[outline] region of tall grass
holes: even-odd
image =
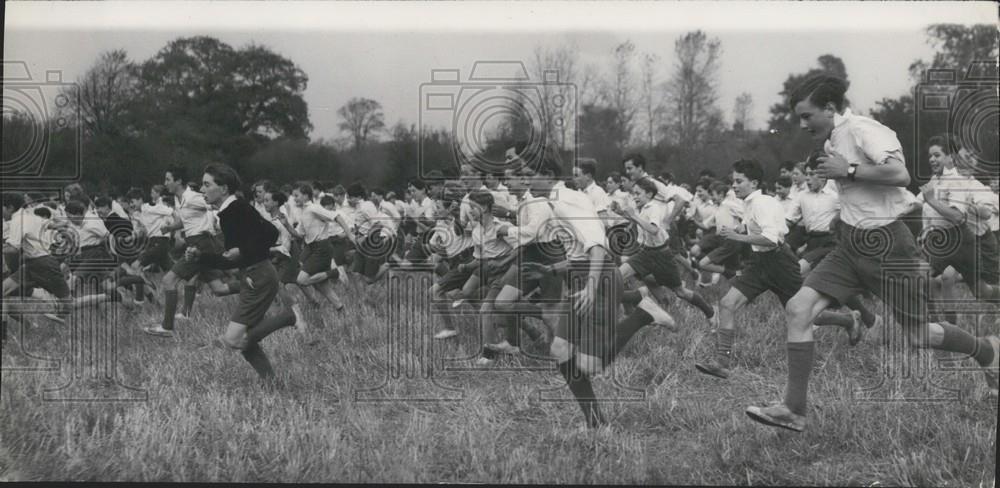
[[[291,329],[280,331],[263,342],[279,375],[278,385],[263,385],[239,355],[207,345],[225,324],[234,300],[199,296],[192,324],[179,324],[176,339],[146,337],[138,326],[159,319],[157,308],[119,312],[117,376],[122,383],[144,389],[149,395],[145,402],[81,402],[43,401],[43,390],[69,381],[70,329],[34,318],[22,337],[4,343],[0,425],[0,477],[6,480],[586,483],[628,483],[746,485],[920,485],[972,487],[995,485],[997,404],[987,400],[979,371],[935,371],[933,380],[961,391],[961,400],[870,402],[853,398],[860,386],[877,384],[883,372],[883,330],[872,330],[861,345],[850,349],[842,332],[825,328],[818,332],[817,360],[810,389],[810,424],[803,434],[774,430],[751,422],[742,411],[747,405],[781,398],[785,367],[783,316],[775,299],[763,296],[738,315],[734,373],[728,382],[699,374],[692,368],[695,359],[711,352],[712,343],[706,319],[695,309],[676,299],[670,309],[685,328],[676,334],[652,327],[640,332],[609,372],[596,381],[597,394],[610,398],[635,397],[623,384],[645,394],[645,399],[603,403],[611,428],[583,430],[581,413],[570,399],[553,365],[541,359],[517,358],[489,370],[470,370],[470,359],[442,364],[441,357],[474,357],[479,341],[474,316],[461,317],[459,339],[433,345],[435,360],[419,354],[406,357],[414,371],[433,370],[436,384],[462,390],[458,401],[357,401],[355,391],[377,385],[387,374],[386,286],[365,287],[354,282],[340,289],[349,310],[340,317],[327,310],[306,310],[314,328],[303,334]],[[424,397],[437,394],[433,383],[418,375],[408,382],[394,381],[372,396]],[[8,369],[33,363],[25,352],[62,360],[57,372],[13,372]],[[915,395],[917,380],[891,380],[885,384]],[[979,326],[979,333],[998,332],[991,316]],[[79,379],[86,388],[108,388],[107,382]],[[525,349],[538,356],[545,352],[544,344],[528,344]],[[714,302],[727,285],[723,284],[705,293]],[[356,327],[352,340],[344,338],[344,322]],[[972,328],[974,317],[963,317],[962,325]]]

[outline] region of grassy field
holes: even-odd
[[[434,365],[424,353],[400,355],[415,372],[433,368],[433,382],[419,375],[407,381],[394,380],[360,400],[354,394],[390,376],[387,345],[389,304],[385,284],[367,288],[353,282],[341,290],[348,310],[343,316],[306,308],[315,327],[302,335],[293,329],[282,330],[263,342],[280,377],[277,386],[262,386],[240,355],[207,345],[226,322],[234,300],[199,296],[192,324],[180,323],[174,340],[145,336],[138,327],[160,317],[151,306],[106,319],[117,326],[117,357],[113,374],[123,384],[143,389],[148,399],[136,402],[45,401],[45,391],[72,379],[73,329],[36,318],[20,339],[4,343],[0,428],[0,479],[9,480],[562,483],[760,485],[901,485],[975,487],[995,485],[997,403],[986,399],[981,374],[943,356],[926,353],[913,378],[884,381],[897,401],[863,401],[853,393],[885,377],[884,361],[900,361],[880,346],[886,330],[872,329],[861,345],[851,349],[840,331],[820,330],[810,395],[810,425],[804,434],[780,431],[752,423],[742,412],[747,405],[781,398],[785,363],[783,318],[775,298],[763,296],[740,314],[734,356],[739,366],[728,382],[696,373],[692,362],[712,349],[707,322],[692,306],[675,302],[670,308],[684,328],[678,334],[648,327],[637,335],[611,372],[595,381],[598,394],[619,399],[602,405],[612,427],[593,431],[582,429],[582,414],[570,398],[552,362],[520,357],[491,370],[472,370],[471,360],[440,361],[444,358],[472,357],[479,344],[473,316],[463,318],[460,338],[432,345],[425,332],[414,344],[433,349]],[[120,390],[82,374],[73,381],[72,399],[93,398]],[[961,396],[947,401],[904,401],[901,396],[943,397],[942,390],[922,388],[930,380],[954,389]],[[55,371],[12,371],[40,363],[27,354],[61,360]],[[433,325],[409,315],[402,322],[418,334]],[[998,332],[992,316],[983,320],[978,333]],[[727,284],[705,292],[715,302]],[[975,317],[963,315],[961,326],[977,327]],[[534,343],[525,350],[540,355],[546,347]],[[346,339],[343,324],[354,326],[354,337]],[[76,356],[85,360],[91,349],[83,346]],[[888,389],[867,396],[885,400]],[[458,401],[432,401],[449,395]]]

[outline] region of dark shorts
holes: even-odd
[[[521,270],[530,263],[537,263],[549,265],[565,260],[565,251],[562,245],[558,241],[544,244],[532,243],[518,249],[517,256],[501,278],[493,283],[501,289],[505,286],[512,286],[518,288],[523,294],[527,294],[536,288],[540,288],[540,298],[547,301],[558,300],[561,292],[561,285],[562,279],[556,276],[547,276],[540,279],[528,279]]]
[[[352,265],[352,271],[362,274],[369,278],[374,278],[383,264],[387,262],[389,256],[395,248],[395,238],[381,232],[373,232],[364,238],[357,250]]]
[[[703,232],[702,236],[699,240],[697,244],[703,256],[722,245],[725,240],[717,234],[714,229]]]
[[[96,245],[81,248],[78,254],[67,260],[67,265],[76,277],[84,279],[85,281],[93,278],[102,279],[107,277],[118,268],[115,260],[104,245]]]
[[[352,247],[349,239],[345,236],[339,236],[335,237],[330,237],[329,240],[331,247],[332,258],[338,266],[344,266],[347,262],[347,253]]]
[[[816,233],[812,234],[807,234],[803,242],[806,246],[806,251],[802,254],[802,258],[806,260],[813,267],[817,264],[836,247],[836,240],[832,233],[823,234]]]
[[[634,270],[636,275],[640,280],[648,275],[652,275],[658,284],[672,289],[680,287],[682,283],[673,252],[666,245],[658,248],[643,247],[641,251],[630,257],[626,264]]]
[[[553,335],[564,339],[575,346],[577,352],[600,358],[605,366],[612,360],[615,348],[615,331],[618,321],[617,312],[624,290],[622,275],[609,258],[601,269],[601,278],[595,291],[593,303],[589,310],[582,315],[575,312],[573,295],[579,292],[587,283],[590,272],[590,262],[584,260],[570,262],[566,273],[561,282],[562,293],[561,297],[569,308],[560,319]]]
[[[162,271],[170,270],[173,264],[170,257],[171,241],[169,237],[164,236],[162,237],[154,237],[147,239],[146,246],[139,257],[140,266],[156,265]]]
[[[321,239],[305,244],[299,259],[302,271],[311,276],[318,273],[330,270],[333,253],[333,247],[328,239]]]
[[[946,229],[940,227],[928,229],[923,244],[933,270],[933,276],[939,276],[949,265],[962,275],[963,280],[978,297],[977,282],[982,281],[990,285],[998,285],[998,253],[996,237],[990,231],[976,237],[969,228],[965,225]]]
[[[686,251],[684,237],[679,223],[675,221],[671,225],[669,231],[668,245],[670,250],[679,255],[685,255]]]
[[[273,302],[278,290],[279,285],[275,269],[269,260],[263,260],[255,264],[243,269],[239,274],[241,281],[238,307],[231,317],[230,321],[251,327],[260,323]],[[248,285],[248,277],[252,282],[252,288]]]
[[[747,252],[751,247],[747,244],[719,237],[722,242],[707,255],[711,263],[724,266],[728,270],[736,270],[740,268],[742,264],[741,262],[744,256],[748,256]]]
[[[298,261],[280,253],[272,253],[271,263],[274,266],[280,283],[285,284],[293,284],[297,282],[297,277],[300,269]]]
[[[189,280],[194,277],[197,276],[200,281],[207,283],[217,279],[221,279],[226,275],[223,271],[205,266],[200,264],[196,261],[189,261],[183,258],[175,262],[171,270],[173,273],[183,280]],[[223,247],[215,237],[206,233],[185,237],[186,246],[197,248],[202,254],[220,254],[224,252]]]
[[[927,289],[919,284],[926,279],[929,268],[919,255],[915,239],[903,222],[897,220],[884,226],[871,229],[858,229],[842,222],[837,231],[837,245],[806,278],[803,286],[811,288],[843,304],[853,296],[868,292],[875,294],[893,310],[895,318],[903,327],[920,327],[926,322],[926,317],[920,307],[927,302]]]
[[[800,268],[796,258],[786,243],[774,250],[766,252],[753,252],[742,274],[731,281],[732,286],[738,290],[750,301],[766,291],[772,291],[779,299],[783,306],[801,289],[803,281],[800,272]]]
[[[476,261],[467,266],[458,265],[450,267],[438,280],[436,283],[441,293],[454,290],[461,289],[468,280],[474,274],[474,268],[478,267],[480,263]]]
[[[22,288],[38,287],[44,289],[55,297],[61,299],[70,297],[71,293],[65,277],[62,272],[58,261],[50,255],[25,260],[22,263],[23,268],[9,276],[20,284]]]
[[[804,227],[800,225],[788,225],[788,232],[785,237],[785,241],[793,252],[803,245],[807,241],[808,237],[807,233]]]

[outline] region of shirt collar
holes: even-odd
[[[236,200],[236,199],[235,195],[229,195],[223,202],[220,206],[219,211],[220,212],[226,209],[230,204]]]
[[[952,167],[953,168],[943,168],[941,177],[956,177],[960,175],[956,168]]]
[[[834,126],[835,128],[847,122],[853,115],[850,108],[845,108],[843,115],[835,113],[833,118],[834,122]]]
[[[759,189],[752,192],[743,199],[747,202],[750,202],[757,197],[761,195],[762,195],[762,191]]]

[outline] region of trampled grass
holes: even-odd
[[[148,400],[137,402],[45,401],[45,392],[72,379],[72,328],[33,317],[34,326],[4,344],[0,428],[0,477],[7,480],[569,483],[759,485],[903,485],[971,487],[995,486],[997,403],[987,399],[981,373],[936,353],[921,353],[908,379],[895,367],[881,390],[858,396],[855,392],[888,376],[884,364],[902,364],[881,345],[886,329],[871,329],[862,345],[850,349],[841,331],[820,329],[810,395],[809,427],[802,435],[753,424],[742,412],[747,405],[780,399],[785,373],[783,316],[775,298],[763,296],[737,316],[738,332],[734,353],[738,367],[728,382],[699,374],[692,367],[696,358],[712,351],[708,324],[696,309],[675,299],[669,309],[684,327],[678,334],[651,327],[640,332],[610,371],[596,381],[597,394],[614,399],[602,405],[612,427],[586,432],[578,407],[570,398],[552,362],[522,357],[488,370],[474,370],[469,359],[444,362],[442,358],[473,358],[479,341],[473,316],[462,317],[459,338],[442,343],[412,334],[406,336],[419,341],[393,349],[406,367],[394,378],[397,368],[388,359],[386,285],[366,288],[354,282],[339,289],[347,305],[346,314],[306,309],[314,327],[305,334],[287,328],[262,343],[279,374],[278,386],[263,386],[239,354],[207,345],[224,325],[235,299],[198,296],[193,322],[179,324],[176,339],[148,337],[138,327],[160,317],[155,307],[118,314],[115,378],[147,392]],[[72,384],[79,399],[115,391],[108,381],[91,380],[85,367]],[[981,334],[998,332],[992,315],[981,319],[967,314],[960,324]],[[41,363],[28,354],[61,361],[54,371],[13,371]],[[945,401],[903,401],[899,397],[945,398],[944,391],[931,383],[954,389],[961,397]],[[714,302],[728,285],[722,284],[704,292]],[[416,330],[420,316],[405,317],[404,330]],[[542,344],[529,344],[528,354],[544,354]],[[342,324],[353,324],[355,337],[346,339]],[[375,387],[388,377],[387,385],[366,394],[357,392]],[[433,349],[433,354],[422,353],[414,344]],[[433,370],[433,382],[418,373]]]

